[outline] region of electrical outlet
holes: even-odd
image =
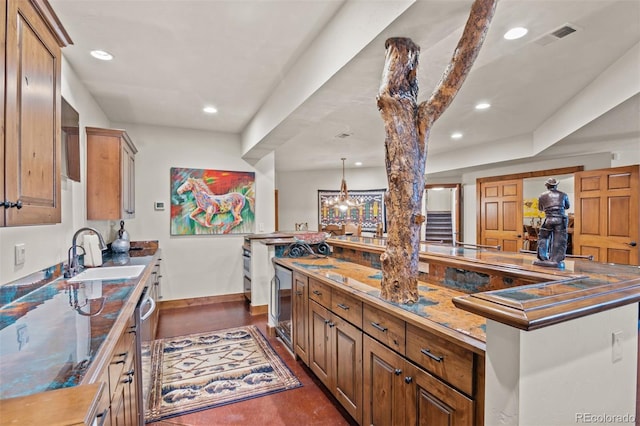
[[[26,253],[26,247],[24,243],[20,243],[15,245],[15,265],[21,265],[25,263]]]
[[[623,354],[622,342],[623,340],[623,331],[612,332],[612,362],[616,362],[622,360]]]

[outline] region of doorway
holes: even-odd
[[[462,228],[462,203],[461,184],[430,184],[425,185],[424,208],[426,219],[423,236],[425,241],[438,242],[454,245],[456,241],[463,241]]]

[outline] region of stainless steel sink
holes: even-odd
[[[139,276],[145,268],[145,265],[125,265],[127,266],[100,267],[87,269],[75,276],[67,280],[67,282],[76,282],[96,280],[106,280],[129,279],[135,278]]]

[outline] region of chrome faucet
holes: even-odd
[[[106,250],[107,246],[102,236],[99,231],[94,228],[90,227],[83,227],[76,231],[74,235],[73,234],[72,245],[68,252],[68,257],[67,270],[65,273],[65,277],[68,278],[72,277],[79,272],[80,268],[78,256],[77,251],[78,246],[77,243],[77,238],[82,232],[89,231],[94,233],[98,236],[99,242],[99,246],[101,250]],[[81,247],[85,253],[84,247]]]

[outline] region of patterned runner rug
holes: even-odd
[[[165,339],[154,340],[143,346],[142,353],[143,377],[150,382],[144,381],[145,419],[147,423],[286,390],[301,386],[300,382],[280,358],[262,335],[256,326],[249,326]]]

